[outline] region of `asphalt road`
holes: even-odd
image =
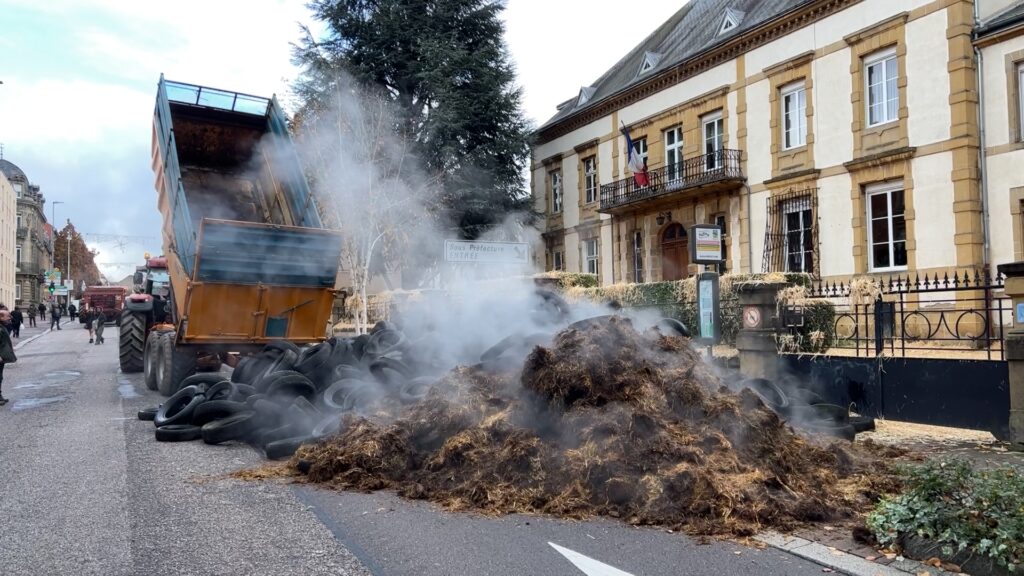
[[[19,362],[6,368],[2,392],[12,401],[0,410],[0,575],[104,574],[217,575],[225,574],[442,576],[521,575],[577,575],[602,576],[758,574],[787,576],[820,575],[823,567],[774,549],[758,550],[724,542],[702,544],[681,535],[653,529],[638,529],[610,520],[575,522],[529,516],[488,517],[446,513],[426,503],[405,501],[391,494],[342,493],[272,482],[244,482],[223,477],[225,473],[262,463],[262,455],[245,445],[213,446],[196,443],[159,443],[154,440],[152,423],[137,421],[135,412],[162,399],[145,389],[140,376],[118,374],[116,328],[108,327],[104,346],[88,345],[85,330],[74,328],[47,334],[18,350]]]

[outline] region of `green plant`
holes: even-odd
[[[964,551],[988,557],[1012,571],[1024,561],[1024,476],[1010,468],[975,471],[964,461],[938,462],[933,461],[921,466],[904,469],[905,491],[901,494],[882,499],[867,519],[867,525],[881,544],[894,544],[902,537],[913,534],[940,544],[944,555],[948,557]]]

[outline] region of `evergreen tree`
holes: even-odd
[[[425,171],[440,182],[435,215],[442,227],[453,229],[466,238],[475,238],[513,211],[529,215],[530,201],[522,174],[528,158],[530,126],[521,111],[521,90],[514,85],[515,72],[503,40],[504,27],[499,17],[504,2],[493,0],[313,0],[310,6],[327,27],[327,37],[319,41],[308,34],[294,54],[306,71],[294,87],[301,105],[298,117],[315,116],[315,110],[327,107],[342,71],[360,83],[381,90],[398,108],[394,128],[398,136],[411,142],[413,155],[420,159]]]

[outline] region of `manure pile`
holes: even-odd
[[[616,316],[575,325],[557,334],[549,346],[535,346],[520,367],[498,362],[454,369],[434,385],[421,400],[391,413],[367,417],[345,414],[340,433],[300,448],[287,467],[307,480],[343,489],[370,490],[390,489],[407,498],[426,499],[453,510],[472,510],[487,513],[539,513],[574,518],[598,515],[620,518],[630,523],[657,525],[699,534],[748,535],[767,527],[787,530],[806,522],[850,518],[887,485],[889,475],[877,464],[836,443],[821,447],[798,436],[749,389],[734,394],[710,371],[685,340],[652,329],[640,334],[628,319]]]

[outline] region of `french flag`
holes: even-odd
[[[635,185],[639,187],[648,186],[649,182],[648,172],[645,158],[641,158],[630,136],[627,128],[623,125],[621,131],[625,137],[628,156],[628,166],[633,174]]]

